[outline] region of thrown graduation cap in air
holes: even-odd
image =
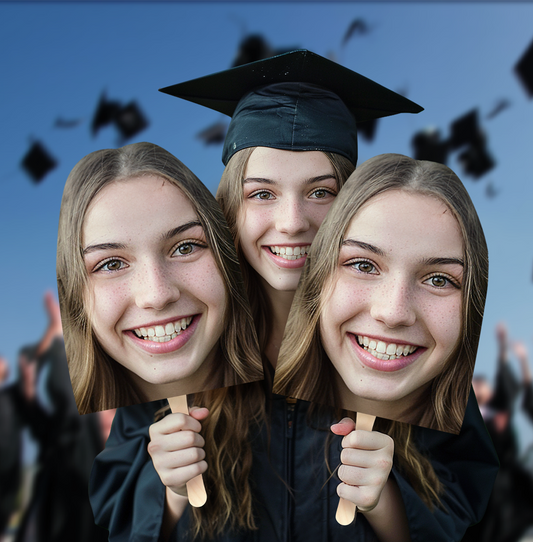
[[[519,78],[523,84],[530,98],[533,97],[533,40],[528,48],[524,53],[515,66],[515,71]]]
[[[197,137],[203,141],[207,145],[216,144],[220,144],[224,142],[225,137],[228,125],[228,123],[223,121],[217,121],[216,123],[212,124],[208,127],[197,134]]]
[[[297,50],[161,89],[165,93],[208,107],[232,117],[224,144],[222,160],[225,166],[233,154],[242,149],[255,146],[263,146],[286,150],[313,150],[334,152],[343,155],[356,164],[357,160],[357,123],[404,112],[417,113],[423,110],[419,105],[349,69],[307,50]]]
[[[413,137],[411,143],[414,150],[414,158],[417,160],[426,160],[440,163],[446,165],[449,151],[448,142],[441,139],[441,135],[439,130],[434,128],[427,128],[416,133]]]
[[[454,121],[451,125],[451,132],[449,140],[450,146],[455,149],[467,146],[458,157],[459,162],[461,163],[465,173],[470,175],[477,179],[492,169],[496,165],[486,146],[486,136],[479,124],[477,109],[474,109]]]
[[[22,167],[29,175],[36,184],[43,180],[46,175],[57,166],[57,162],[50,154],[44,146],[38,141],[34,141],[29,150],[23,158],[21,162]]]
[[[149,125],[148,121],[135,101],[133,101],[128,104],[117,111],[114,118],[114,122],[121,136],[121,144],[133,137],[143,130]]]
[[[113,122],[120,107],[120,103],[116,101],[108,101],[104,90],[100,97],[98,105],[93,117],[91,125],[91,130],[93,137],[96,135],[100,128],[108,125]]]

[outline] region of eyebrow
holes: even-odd
[[[160,239],[163,241],[172,239],[174,237],[192,228],[197,226],[202,227],[202,224],[198,220],[194,220],[183,224],[163,234]],[[82,254],[85,255],[95,251],[104,250],[111,250],[126,249],[127,245],[123,243],[101,243],[99,244],[88,245],[83,251]]]
[[[373,245],[352,239],[346,239],[342,242],[342,246],[346,246],[357,247],[367,250],[380,256],[385,256],[385,252],[381,249]]]
[[[421,260],[422,264],[427,266],[438,265],[459,265],[464,267],[464,262],[462,258],[440,257],[432,257]],[[380,256],[385,256],[385,252],[380,248],[370,244],[353,239],[346,239],[342,242],[342,246],[354,246],[362,249],[367,250]]]
[[[248,177],[243,180],[243,184],[255,182],[271,185],[275,185],[279,183],[272,179],[265,178],[259,177]],[[305,184],[308,185],[312,184],[326,180],[331,179],[338,180],[334,174],[324,174],[326,175],[321,175],[314,177],[309,178],[304,181]]]
[[[433,258],[428,258],[423,260],[422,263],[429,266],[434,265],[459,265],[464,267],[464,263],[463,259],[459,258],[437,257]]]

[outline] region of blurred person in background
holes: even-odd
[[[482,414],[500,461],[500,467],[486,513],[482,521],[467,531],[462,542],[518,542],[529,527],[533,525],[533,476],[525,467],[520,456],[516,431],[513,421],[516,401],[523,390],[522,409],[533,421],[532,388],[532,380],[527,349],[522,342],[510,343],[507,329],[504,323],[499,323],[496,328],[496,336],[498,344],[498,359],[494,387],[485,376],[473,376],[473,386]],[[510,366],[510,349],[520,363],[521,381],[518,380]]]
[[[4,455],[9,457],[12,465],[10,492],[14,491],[19,479],[15,480],[17,463],[15,457],[20,461],[20,430],[22,426],[28,427],[31,435],[37,444],[38,450],[35,475],[28,506],[24,510],[15,538],[16,542],[42,541],[51,542],[97,542],[107,540],[107,532],[95,526],[87,495],[88,478],[94,457],[102,450],[110,427],[109,419],[114,413],[109,411],[103,416],[94,415],[80,416],[75,405],[66,362],[59,307],[51,292],[47,292],[44,299],[49,321],[43,336],[37,344],[22,347],[19,357],[20,381],[10,394],[10,408],[17,416],[8,418],[12,425],[2,423],[2,431],[9,431],[14,436],[9,439],[10,447],[2,446],[2,472],[5,473]],[[8,415],[2,406],[2,422]],[[2,499],[4,502],[4,492],[2,483]]]

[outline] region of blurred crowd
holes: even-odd
[[[111,427],[114,411],[108,411],[92,415],[79,416],[75,403],[66,362],[59,307],[53,295],[48,291],[44,298],[49,324],[38,343],[24,346],[19,350],[18,375],[9,379],[9,363],[0,356],[0,540],[4,542],[97,542],[107,540],[107,532],[95,525],[88,498],[88,484],[91,467],[95,457],[103,448]],[[36,447],[34,465],[25,465],[23,448],[28,445],[28,439],[22,437],[28,431]]]
[[[17,378],[9,379],[9,363],[0,356],[0,542],[98,542],[107,540],[107,532],[95,526],[88,498],[88,482],[93,459],[103,448],[111,427],[114,410],[80,416],[75,405],[66,362],[59,307],[52,293],[46,293],[44,302],[48,317],[48,325],[40,341],[20,348]],[[497,371],[493,382],[484,376],[476,375],[473,380],[473,386],[484,419],[500,459],[500,469],[486,514],[482,522],[468,530],[462,542],[519,542],[533,527],[533,444],[520,454],[519,438],[513,420],[518,408],[533,424],[533,380],[524,343],[510,341],[505,324],[499,324],[496,330],[498,349]],[[24,430],[28,430],[37,447],[35,462],[28,470],[23,463]],[[512,367],[514,361],[518,361],[518,370]]]
[[[533,523],[533,444],[530,444],[524,453],[520,454],[519,437],[513,420],[517,409],[521,409],[528,420],[533,423],[533,381],[526,346],[520,341],[510,341],[506,326],[501,322],[496,329],[496,338],[498,346],[498,356],[496,374],[493,382],[481,375],[474,376],[473,386],[482,415],[497,452],[500,462],[500,467],[486,513],[482,521],[468,530],[463,542],[519,542],[527,532],[532,533]],[[518,372],[511,367],[513,357],[518,363]]]

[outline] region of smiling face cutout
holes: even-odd
[[[461,330],[463,259],[463,239],[457,220],[446,205],[436,198],[407,191],[389,190],[369,200],[352,219],[342,241],[337,268],[325,289],[328,293],[321,302],[320,334],[323,347],[335,370],[335,379],[340,395],[339,402],[342,407],[394,419],[416,407],[418,400],[434,378],[442,372],[459,341]]]
[[[215,361],[219,339],[223,331],[227,301],[225,286],[201,225],[190,201],[176,186],[158,176],[144,176],[111,182],[91,200],[82,227],[84,261],[88,278],[87,304],[89,320],[99,343],[109,356],[126,368],[133,382],[148,400],[201,391]]]

